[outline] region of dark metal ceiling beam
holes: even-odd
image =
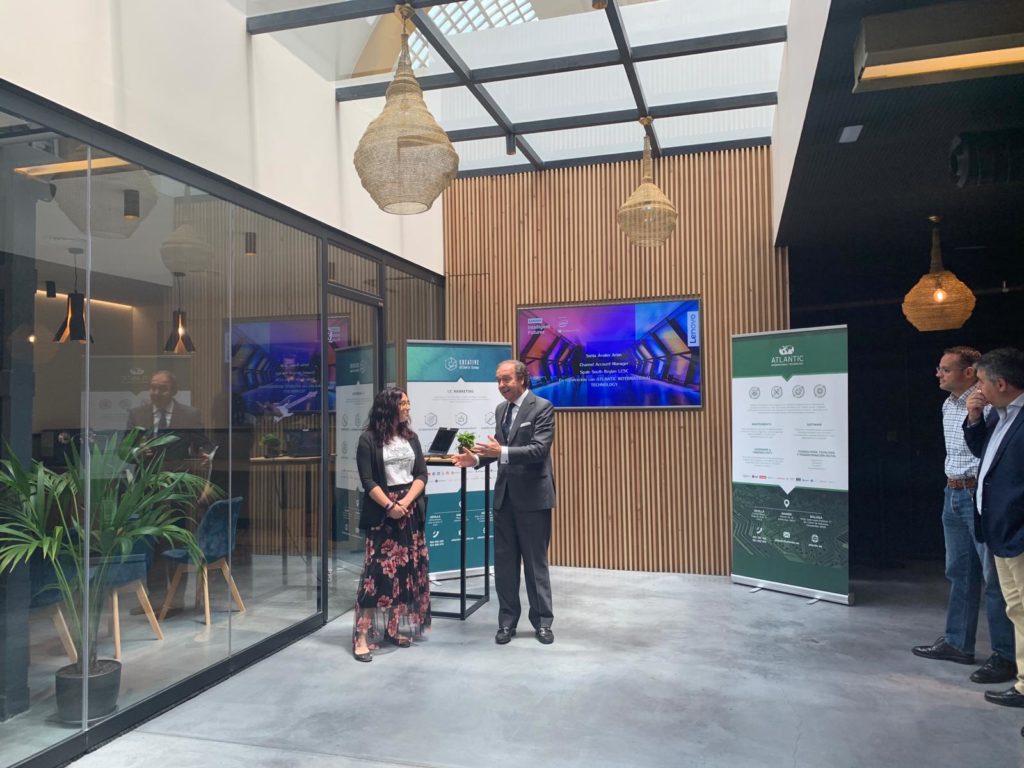
[[[653,106],[648,113],[655,118],[677,117],[773,105],[777,104],[777,92],[766,92],[739,96]],[[515,123],[510,126],[514,134],[530,134],[633,122],[641,117],[635,109],[623,110]],[[455,142],[497,138],[506,134],[504,127],[495,125],[447,131],[450,141]]]
[[[666,157],[762,146],[768,146],[772,143],[769,135],[761,138],[754,138],[663,148],[661,157]],[[642,151],[582,157],[553,161],[547,161],[543,164],[545,170],[609,163],[638,160],[642,158]],[[476,169],[458,172],[457,179],[504,175],[535,171],[531,166],[519,165]]]
[[[682,56],[782,42],[786,39],[786,27],[771,27],[632,47],[633,61],[651,61]],[[578,71],[622,64],[622,55],[618,49],[478,68],[469,71],[471,79],[478,84]],[[336,95],[338,102],[383,96],[389,81],[337,87]],[[454,73],[439,73],[417,77],[424,91],[460,85],[463,81]]]
[[[628,80],[637,108],[640,117],[648,117],[647,104],[633,59],[633,55],[617,0],[608,0],[605,10],[605,14],[622,60],[621,62]],[[651,125],[647,124],[643,127],[650,141],[652,154],[655,158],[660,155],[660,148],[656,133]]]
[[[247,31],[250,35],[261,34],[384,15],[394,12],[396,0],[342,0],[321,5],[252,16],[246,20]],[[405,0],[416,9],[446,4],[458,0]]]
[[[425,40],[460,79],[494,121],[502,130],[502,135],[515,135],[511,121],[482,85],[473,82],[469,68],[441,31],[426,14],[415,14],[411,20]],[[536,169],[543,169],[543,163],[537,154],[521,136],[515,136],[515,144]]]

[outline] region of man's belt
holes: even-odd
[[[972,476],[973,477],[953,478],[947,478],[947,487],[954,489],[972,489],[977,487],[977,478]]]

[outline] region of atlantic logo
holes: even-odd
[[[804,365],[804,355],[797,353],[794,345],[783,345],[778,348],[778,355],[771,357],[770,363],[771,367],[798,367]]]

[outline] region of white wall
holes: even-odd
[[[787,40],[779,79],[778,98],[772,137],[772,170],[773,238],[777,237],[779,225],[784,207],[818,61],[831,0],[792,0],[787,27]]]
[[[0,78],[209,170],[438,273],[443,273],[443,232],[440,200],[429,212],[414,217],[396,217],[379,211],[361,186],[351,161],[363,130],[384,102],[339,105],[334,98],[334,87],[269,35],[250,37],[245,30],[245,14],[225,0],[0,0]]]

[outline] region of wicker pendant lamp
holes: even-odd
[[[642,165],[642,182],[618,210],[617,219],[619,226],[633,243],[642,248],[661,247],[674,231],[678,214],[673,204],[653,182],[653,165],[651,154],[650,137],[645,135]],[[646,127],[653,121],[651,117],[642,117],[639,122]]]
[[[930,269],[905,296],[901,309],[909,321],[918,331],[933,331],[957,329],[970,317],[976,302],[973,292],[951,272],[945,269],[942,262],[940,238],[938,224],[940,217],[932,216],[928,218],[933,224]]]
[[[354,163],[362,184],[379,207],[386,212],[396,214],[417,214],[428,210],[456,175],[458,168],[458,156],[444,132],[426,107],[421,88],[413,74],[408,46],[409,21],[414,9],[407,5],[395,7],[403,21],[401,51],[394,79],[387,89],[385,106],[381,114],[371,122],[356,148]]]

